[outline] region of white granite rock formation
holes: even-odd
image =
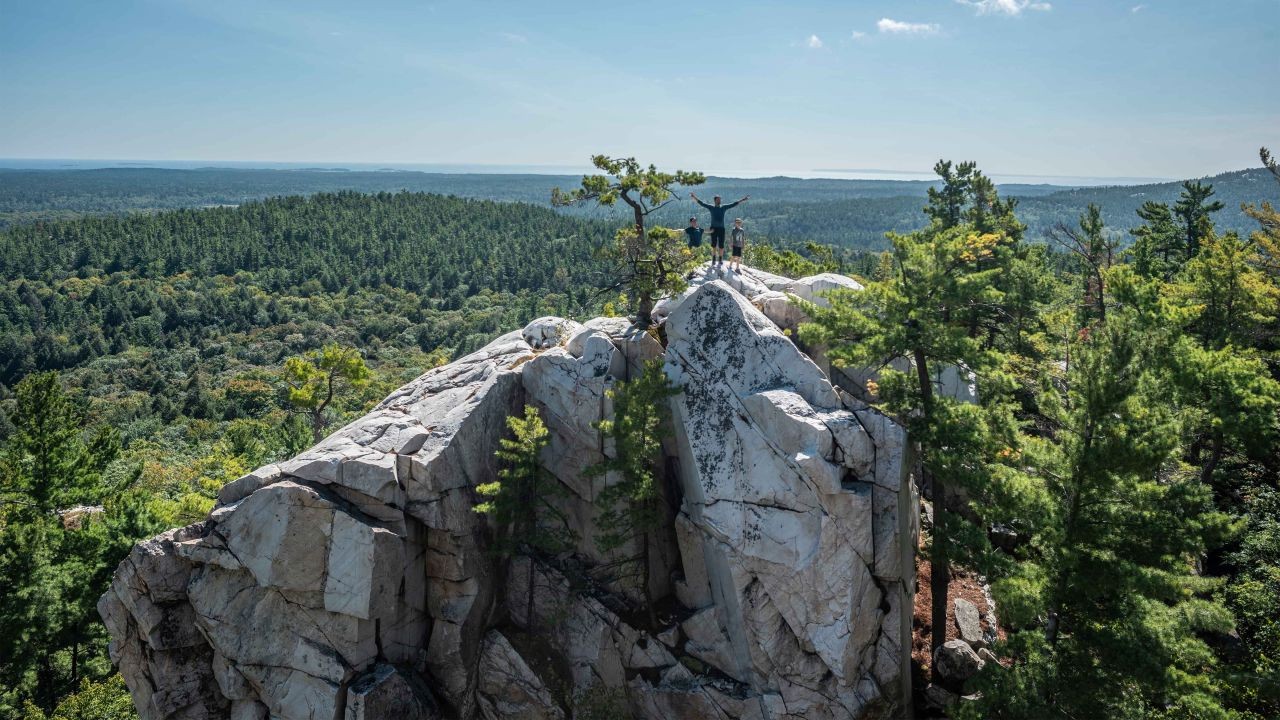
[[[897,424],[850,398],[776,325],[799,321],[787,292],[803,297],[851,282],[834,275],[793,280],[751,271],[697,277],[685,294],[658,303],[659,330],[634,329],[625,319],[600,318],[584,323],[545,317],[397,390],[372,411],[295,458],[266,466],[225,486],[207,520],[137,544],[98,606],[112,638],[111,649],[144,719],[423,720],[430,718],[569,718],[585,698],[615,698],[639,718],[784,718],[806,720],[894,716],[906,707],[916,497],[908,442]],[[607,392],[657,358],[684,392],[672,399],[672,436],[661,465],[668,522],[649,547],[649,595],[660,600],[655,626],[637,605],[644,593],[610,577],[607,569],[640,551],[635,546],[604,554],[594,544],[600,492],[616,477],[587,477],[584,470],[613,452],[594,426],[613,412]],[[490,552],[488,520],[475,512],[476,485],[496,478],[495,450],[508,418],[528,402],[539,409],[552,435],[542,464],[568,491],[558,506],[581,537],[573,551],[554,558],[502,560]]]
[[[816,365],[744,297],[725,284],[713,281],[698,288],[666,321],[668,375],[685,390],[674,404],[684,498],[682,511],[701,537],[701,552],[682,555],[686,569],[703,561],[691,574],[708,580],[722,638],[704,630],[715,659],[704,657],[722,672],[762,694],[778,693],[790,713],[810,717],[858,717],[874,703],[901,701],[910,633],[902,612],[909,611],[910,565],[902,562],[903,541],[914,531],[907,451],[904,433],[877,413],[845,402]],[[791,707],[822,708],[825,714],[795,713]]]

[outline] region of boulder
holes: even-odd
[[[230,702],[222,692],[213,669],[214,651],[196,627],[194,610],[187,600],[187,587],[194,565],[176,552],[175,543],[198,537],[206,528],[202,523],[166,532],[137,544],[117,569],[111,588],[98,601],[98,611],[111,637],[109,653],[131,691],[136,708],[145,720],[194,719],[223,719],[230,710]]]
[[[864,289],[862,285],[852,278],[834,273],[823,273],[813,276],[809,276],[795,280],[785,287],[786,291],[804,300],[822,307],[830,306],[825,294],[834,291],[860,291]]]
[[[522,393],[517,368],[534,354],[518,332],[505,335],[479,351],[426,374],[393,393],[374,410],[293,459],[249,473],[223,488],[208,521],[138,544],[98,606],[113,637],[114,656],[144,718],[253,717],[266,713],[281,719],[333,717],[346,693],[348,717],[388,718],[387,706],[404,706],[405,686],[422,698],[414,677],[374,666],[430,668],[448,702],[468,717],[474,715],[475,666],[495,593],[483,519],[474,512],[474,485],[496,477],[493,450]],[[346,685],[363,676],[371,685],[354,693]]]
[[[984,647],[977,650],[978,657],[985,663],[1000,663],[996,655],[990,650]]]
[[[581,328],[581,324],[568,319],[550,316],[544,316],[536,319],[527,324],[522,331],[522,338],[531,347],[535,349],[545,349],[562,345]]]
[[[957,639],[947,642],[935,652],[934,657],[935,668],[942,677],[958,683],[962,683],[978,673],[983,667],[985,663],[967,642]]]
[[[944,710],[959,700],[959,696],[947,689],[937,684],[931,684],[925,688],[923,694],[926,705],[930,708],[937,710]]]
[[[282,477],[282,472],[278,465],[270,464],[247,474],[229,483],[221,488],[218,493],[218,504],[223,506],[231,504],[243,499],[259,489],[277,481]]]
[[[981,618],[978,608],[971,602],[963,598],[957,598],[954,602],[954,612],[956,625],[961,639],[975,647],[980,647],[985,645],[981,623]]]
[[[744,266],[741,274],[751,277],[754,281],[772,291],[786,291],[794,281],[790,278],[773,274],[759,269]]]

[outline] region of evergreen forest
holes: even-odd
[[[873,389],[882,409],[905,422],[918,443],[931,506],[918,568],[930,581],[933,614],[916,622],[937,646],[937,611],[952,573],[977,572],[989,579],[1006,633],[992,662],[964,688],[978,697],[947,710],[962,718],[1212,718],[1258,720],[1280,717],[1280,218],[1280,169],[1263,150],[1263,168],[1185,183],[1119,188],[996,186],[971,163],[939,162],[933,183],[704,179],[728,198],[750,192],[748,265],[791,276],[837,271],[856,277],[867,289],[833,293],[828,307],[809,306],[803,340],[828,346],[834,362],[861,365],[908,357],[918,366],[959,365],[979,378],[980,402],[968,404],[934,396],[926,376],[885,371]],[[109,171],[0,171],[0,510],[0,720],[136,718],[110,660],[95,604],[134,541],[205,517],[222,485],[263,464],[296,454],[400,385],[542,315],[584,318],[637,312],[634,288],[619,288],[610,249],[623,222],[607,207],[552,208],[549,188],[578,178],[320,172],[115,170]],[[627,451],[618,460],[633,507],[642,507],[666,388],[655,365],[650,384],[618,391],[619,419],[601,428]],[[522,495],[514,500],[489,486],[483,510],[502,523],[536,495],[537,416],[513,419],[503,456]],[[689,205],[676,203],[649,217],[649,231],[682,227]],[[511,537],[539,535],[511,519]]]

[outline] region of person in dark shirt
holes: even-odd
[[[684,229],[688,240],[688,247],[692,249],[697,248],[701,246],[704,232],[703,228],[698,227],[697,217],[689,217],[689,226]]]
[[[744,196],[739,200],[726,205],[721,205],[721,197],[717,195],[713,197],[713,204],[704,203],[692,191],[689,196],[698,204],[711,212],[711,241],[713,257],[712,261],[713,265],[722,265],[725,246],[726,231],[725,222],[725,215],[728,210],[748,200],[750,196]]]

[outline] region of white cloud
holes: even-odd
[[[855,30],[851,34],[851,39],[856,40],[860,40],[866,37],[866,34],[867,33]]]
[[[960,3],[976,8],[979,15],[992,14],[1002,14],[1010,16],[1020,15],[1024,10],[1047,11],[1052,9],[1052,4],[1040,0],[955,0]]]
[[[508,32],[501,32],[498,34],[510,43],[524,44],[528,42],[528,37],[518,33]]]
[[[807,47],[814,49],[821,49],[823,46],[823,41],[815,34],[811,34],[807,41]]]
[[[1131,13],[1135,14],[1143,10],[1147,7],[1145,4],[1139,4],[1131,7]]]
[[[917,23],[903,22],[883,17],[877,24],[878,32],[893,34],[928,35],[936,34],[942,29],[940,25],[933,23]]]

